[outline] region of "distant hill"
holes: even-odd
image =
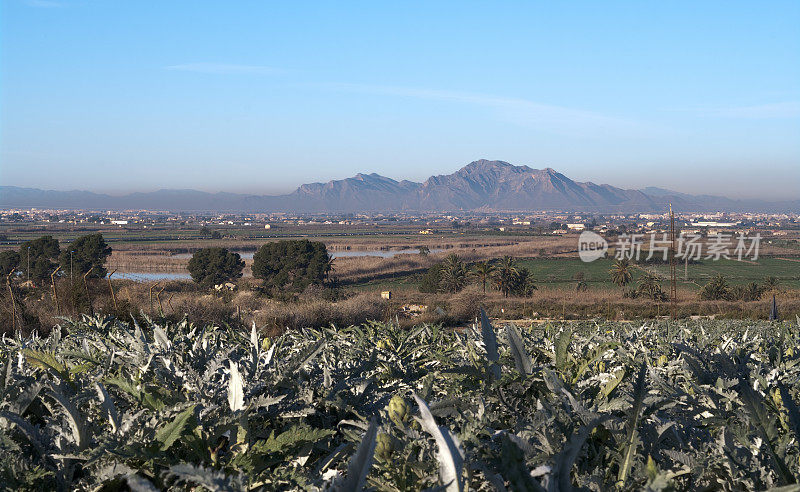
[[[138,209],[185,211],[334,213],[371,212],[523,211],[552,210],[609,213],[663,212],[670,202],[676,210],[685,212],[736,211],[771,212],[800,212],[800,200],[773,202],[757,200],[735,200],[723,197],[704,195],[691,195],[653,187],[636,190],[623,189],[606,184],[576,182],[551,168],[533,169],[527,166],[516,166],[503,161],[477,160],[451,174],[432,176],[423,182],[399,181],[373,173],[322,183],[304,184],[290,194],[278,196],[203,192],[192,190],[164,190],[115,196],[82,191],[53,191],[0,185],[0,208],[26,208],[31,207],[100,210]]]

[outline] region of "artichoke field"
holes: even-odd
[[[799,327],[793,323],[714,321],[650,322],[642,325],[612,322],[493,327],[485,315],[474,326],[459,331],[428,324],[407,330],[390,323],[291,331],[272,339],[231,327],[149,322],[145,326],[109,318],[66,320],[47,337],[3,337],[0,346],[0,487],[14,490],[360,490],[598,490],[760,490],[793,485],[800,476],[800,384]]]

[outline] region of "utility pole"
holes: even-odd
[[[672,209],[671,202],[669,207],[670,223],[670,237],[671,243],[670,266],[670,297],[671,319],[676,319],[677,314],[676,310],[677,286],[676,261],[676,254],[677,250],[676,245],[675,224],[674,213]]]
[[[684,280],[688,282],[688,254],[687,256],[686,254],[685,259],[684,279]]]

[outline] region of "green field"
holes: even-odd
[[[761,283],[765,277],[773,276],[778,278],[781,286],[800,289],[800,261],[796,259],[784,259],[772,257],[762,257],[756,262],[743,262],[728,260],[713,261],[709,260],[688,266],[688,281],[684,276],[685,272],[683,264],[679,264],[677,269],[679,286],[690,288],[697,288],[705,283],[716,274],[723,274],[730,284]],[[610,280],[609,271],[613,263],[613,259],[602,259],[590,263],[586,263],[577,258],[525,258],[516,261],[516,268],[528,268],[533,274],[537,284],[554,287],[573,287],[577,281],[576,275],[582,273],[590,288],[605,289],[613,285]],[[383,289],[416,289],[421,275],[398,275],[394,278],[377,280],[358,284],[355,288],[372,290]],[[666,279],[669,274],[669,267],[665,265],[643,265],[633,267],[634,282],[647,270],[653,271]]]
[[[687,286],[702,285],[718,273],[724,275],[731,284],[739,284],[762,281],[767,276],[776,276],[782,285],[790,287],[800,287],[800,261],[789,260],[771,257],[762,257],[756,262],[744,262],[722,259],[718,261],[705,260],[701,263],[689,265],[687,271],[684,264],[679,264],[677,269],[679,284]],[[579,272],[583,272],[585,282],[610,284],[609,271],[613,263],[613,259],[606,259],[585,263],[577,259],[526,259],[518,261],[518,267],[528,267],[538,281],[544,283],[553,283],[574,282],[574,276]],[[645,270],[654,272],[665,278],[669,276],[669,265],[647,265],[643,264],[634,268],[634,280],[642,275]],[[684,276],[688,270],[688,278]]]

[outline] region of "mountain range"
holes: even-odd
[[[451,174],[432,176],[423,182],[399,181],[376,174],[359,174],[350,178],[302,185],[291,193],[279,196],[228,193],[211,193],[192,190],[164,190],[115,196],[84,191],[56,191],[0,185],[0,208],[41,208],[103,210],[125,210],[140,209],[180,211],[331,213],[376,212],[444,212],[467,211],[490,212],[549,210],[606,213],[630,213],[663,212],[670,202],[676,210],[684,212],[741,211],[764,212],[800,212],[800,200],[773,202],[758,200],[735,200],[724,197],[705,195],[691,195],[653,187],[635,190],[588,182],[577,182],[550,168],[534,169],[527,166],[516,166],[503,161],[477,160]]]

